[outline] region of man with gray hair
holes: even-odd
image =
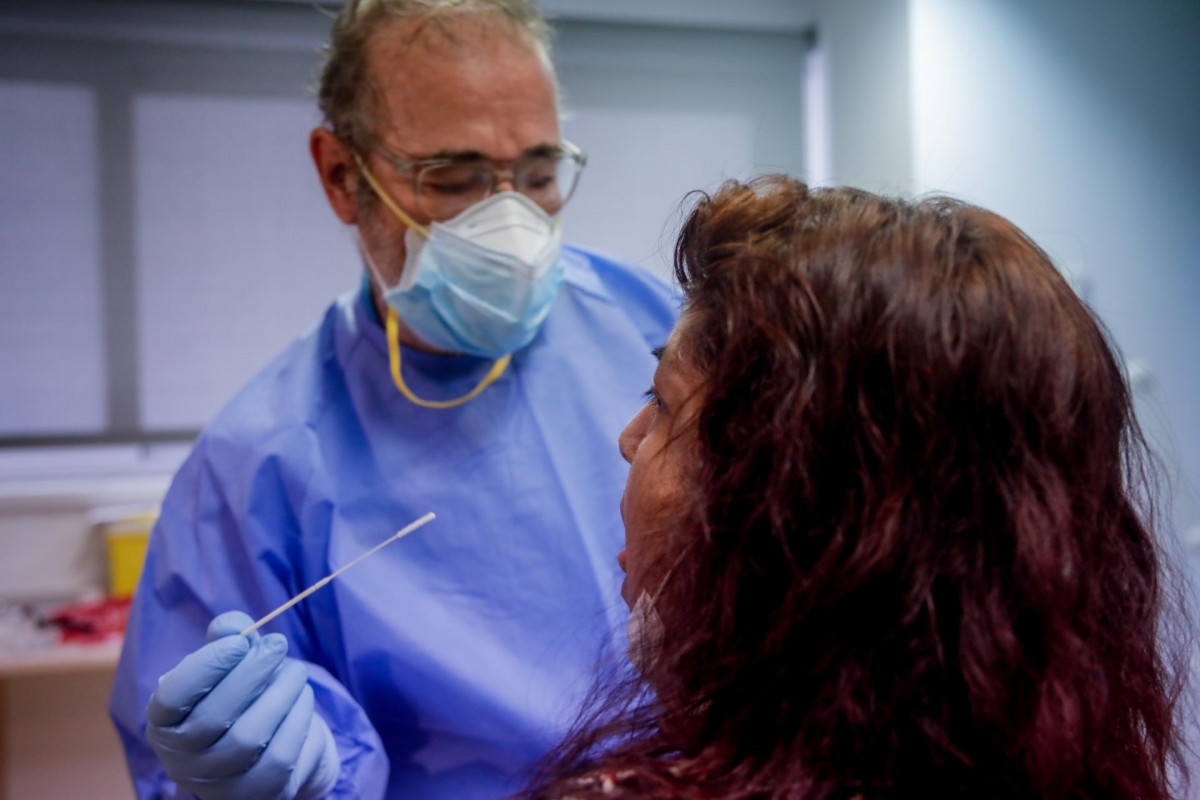
[[[326,124],[311,133],[310,150],[332,211],[356,231],[364,268],[363,288],[337,299],[316,329],[300,338],[248,385],[208,426],[171,486],[149,548],[110,704],[140,798],[486,798],[512,792],[515,778],[554,744],[571,716],[608,638],[620,627],[616,556],[624,536],[617,509],[626,470],[614,442],[654,372],[651,350],[665,342],[677,311],[673,295],[643,271],[561,243],[560,213],[584,168],[584,154],[561,137],[547,26],[529,0],[349,0],[336,20],[318,95]],[[271,622],[265,633],[240,634],[251,622],[430,509],[439,519]]]

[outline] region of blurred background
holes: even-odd
[[[0,798],[130,797],[121,754],[104,712],[119,640],[122,600],[137,575],[137,551],[170,478],[199,429],[250,377],[361,278],[353,237],[329,212],[307,153],[307,132],[319,121],[311,91],[331,12],[305,0],[7,0],[0,7],[0,562]],[[848,184],[891,193],[949,193],[1007,215],[1043,246],[1107,325],[1124,356],[1143,425],[1162,459],[1169,497],[1161,530],[1185,576],[1200,578],[1200,92],[1200,1],[1185,0],[540,0],[556,27],[555,55],[565,95],[564,133],[590,155],[580,189],[564,213],[567,239],[625,257],[664,277],[684,195],[727,179],[782,169],[819,184]]]

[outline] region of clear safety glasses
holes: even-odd
[[[376,141],[375,148],[394,170],[411,182],[417,206],[422,213],[436,221],[449,219],[494,193],[502,183],[509,183],[514,190],[528,196],[550,215],[557,214],[573,194],[586,162],[585,153],[573,144],[564,139],[559,145],[536,148],[511,161],[494,161],[481,156],[459,156],[443,158],[406,159]]]

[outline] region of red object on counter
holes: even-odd
[[[131,605],[131,598],[105,598],[100,600],[84,601],[57,608],[46,620],[58,627],[61,641],[65,644],[96,644],[120,638],[124,632]]]

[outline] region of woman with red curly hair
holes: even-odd
[[[906,202],[848,189],[811,190],[796,180],[775,176],[731,185],[700,201],[684,225],[676,250],[676,274],[685,294],[685,311],[664,352],[646,405],[619,441],[631,469],[622,507],[627,536],[625,598],[632,608],[630,653],[642,677],[626,686],[627,703],[606,702],[566,743],[529,796],[539,798],[1108,798],[1147,800],[1170,797],[1183,772],[1177,721],[1186,659],[1165,625],[1177,611],[1144,506],[1143,449],[1123,372],[1099,325],[1035,244],[1006,219],[949,199]]]

